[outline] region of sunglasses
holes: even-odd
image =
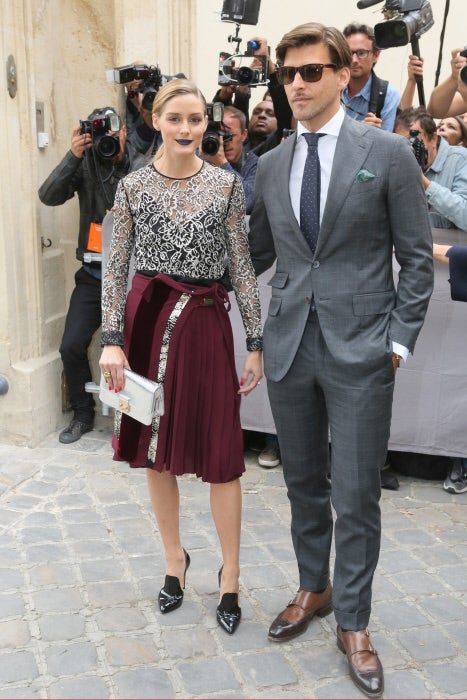
[[[337,65],[334,63],[323,64],[317,63],[310,63],[298,67],[290,66],[281,66],[276,69],[276,75],[278,83],[282,85],[288,85],[293,82],[296,74],[298,72],[303,80],[310,83],[317,82],[322,78],[323,68],[330,68],[337,69]]]

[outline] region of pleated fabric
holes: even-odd
[[[116,431],[113,439],[114,459],[128,461],[131,467],[149,467],[161,471],[165,469],[176,475],[191,473],[210,483],[224,483],[237,478],[244,472],[243,441],[239,414],[240,404],[239,387],[234,360],[233,337],[228,313],[230,306],[225,288],[217,282],[208,287],[177,282],[162,274],[151,277],[136,273],[127,301],[125,319],[125,353],[133,370],[163,384],[164,390],[165,414],[148,426],[144,426],[128,416],[120,414],[116,421]]]

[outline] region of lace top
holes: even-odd
[[[135,268],[141,272],[156,272],[198,279],[203,278],[220,280],[225,270],[224,262],[227,254],[231,279],[246,332],[248,350],[262,349],[261,316],[258,287],[250,256],[246,229],[244,192],[241,180],[235,175],[204,162],[196,175],[183,179],[173,179],[160,174],[152,164],[128,174],[118,185],[114,206],[114,224],[110,255],[103,284],[102,344],[123,345],[123,326],[129,264],[133,252],[135,257]]]

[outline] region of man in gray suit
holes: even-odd
[[[384,689],[383,669],[368,634],[372,582],[380,548],[380,468],[384,463],[389,435],[395,371],[400,360],[412,352],[426,312],[433,285],[432,238],[419,167],[406,139],[347,118],[340,104],[340,93],[348,82],[351,57],[347,41],[337,29],[310,22],[287,33],[277,46],[278,76],[298,123],[296,134],[259,159],[254,207],[250,220],[251,254],[257,273],[265,271],[277,257],[276,271],[271,281],[272,295],[264,331],[264,366],[292,513],[292,538],[298,563],[300,586],[294,598],[272,623],[268,638],[278,642],[291,639],[304,632],[312,618],[336,611],[338,648],[347,655],[350,676],[359,689],[372,698],[380,696]],[[301,183],[312,183],[314,192],[320,176],[318,238],[309,243],[299,223],[308,191]],[[317,181],[308,177],[307,132],[319,132]],[[333,524],[331,501],[336,513],[334,579],[331,587],[329,563]],[[394,288],[392,263],[393,249],[400,268],[398,286]],[[331,434],[332,462],[329,481],[328,426]]]

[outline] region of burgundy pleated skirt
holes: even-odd
[[[117,413],[113,440],[114,460],[128,461],[131,467],[148,467],[161,471],[166,468],[172,475],[194,474],[209,483],[224,483],[236,479],[244,472],[243,441],[239,412],[240,405],[239,386],[234,360],[233,337],[228,313],[230,306],[225,288],[216,282],[210,287],[180,283],[162,274],[151,277],[136,273],[127,299],[125,318],[125,354],[132,370],[163,384],[165,412],[149,426],[143,425],[126,415]]]

